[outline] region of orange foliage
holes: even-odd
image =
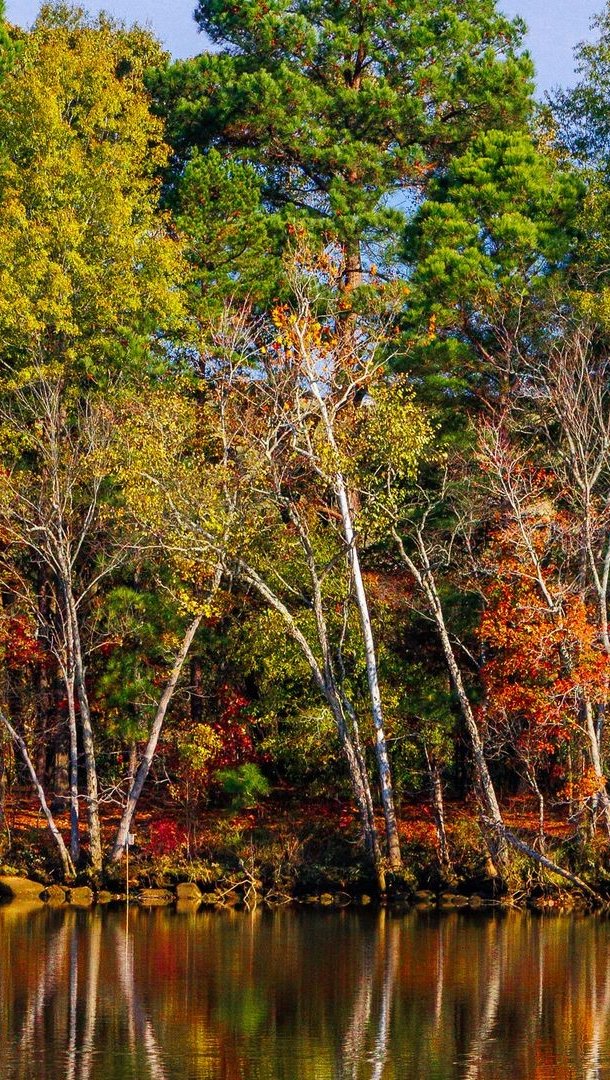
[[[0,620],[0,647],[5,665],[11,670],[15,670],[31,664],[41,663],[45,656],[44,651],[36,638],[35,629],[29,619],[21,614],[13,616],[6,616]]]
[[[552,608],[525,564],[503,547],[501,533],[496,537],[496,581],[487,591],[487,605],[481,620],[479,634],[485,659],[482,669],[482,679],[486,697],[484,712],[486,721],[511,738],[517,755],[539,765],[549,766],[579,720],[580,703],[585,699],[594,704],[607,701],[610,676],[610,661],[601,645],[594,615],[581,596],[572,589],[560,587],[557,572],[548,558],[548,527],[540,527],[535,537],[540,554],[546,553],[545,575],[557,601]]]

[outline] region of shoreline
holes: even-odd
[[[124,890],[92,887],[88,885],[61,885],[51,882],[42,882],[17,875],[0,875],[0,906],[23,903],[56,908],[89,909],[95,907],[126,905],[143,908],[172,908],[183,911],[216,910],[236,910],[251,911],[258,906],[268,910],[300,907],[323,910],[388,910],[397,913],[415,910],[432,912],[510,910],[552,912],[600,913],[610,908],[610,900],[603,906],[593,904],[576,890],[533,891],[529,894],[512,895],[508,893],[494,896],[490,893],[419,889],[380,895],[360,889],[331,891],[324,889],[307,893],[275,894],[219,880],[213,889],[195,881],[180,881],[169,884],[144,886],[130,882],[129,896]]]

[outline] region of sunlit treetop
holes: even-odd
[[[229,5],[213,0],[201,0],[195,17],[219,50],[169,67],[154,80],[153,90],[169,125],[169,137],[178,157],[174,185],[178,187],[183,165],[197,147],[205,156],[216,147],[229,162],[249,167],[263,206],[279,234],[287,220],[301,219],[313,235],[343,244],[351,257],[347,275],[358,276],[362,250],[374,249],[376,263],[386,262],[403,216],[400,200],[387,201],[393,192],[425,189],[430,176],[484,128],[521,126],[530,110],[532,65],[521,49],[523,26],[499,14],[493,0],[464,0],[459,5],[431,0],[385,0],[377,3],[245,0]]]
[[[101,365],[126,365],[177,317],[177,300],[173,286],[177,270],[176,245],[170,238],[167,222],[158,212],[158,171],[167,159],[160,121],[152,116],[142,80],[143,70],[163,55],[155,41],[141,29],[128,30],[102,17],[94,23],[76,9],[44,6],[33,30],[19,39],[17,54],[0,87],[0,325],[5,357],[22,366],[29,361],[74,364],[90,373]]]
[[[527,353],[548,334],[549,304],[544,302],[560,284],[576,256],[581,235],[581,213],[585,192],[582,178],[524,132],[489,131],[478,136],[462,155],[456,156],[442,175],[432,181],[427,198],[405,229],[404,257],[413,266],[404,317],[406,366],[423,380],[432,395],[469,393],[492,376],[491,357],[499,364],[501,355]]]

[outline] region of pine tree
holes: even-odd
[[[229,5],[216,0],[201,0],[195,17],[219,50],[170,67],[155,77],[154,88],[160,109],[166,114],[177,161],[172,190],[179,203],[180,176],[195,147],[205,156],[217,149],[225,161],[224,183],[229,184],[236,165],[249,169],[260,192],[260,204],[268,213],[270,234],[280,238],[298,222],[322,243],[339,243],[345,254],[345,285],[358,285],[369,262],[386,263],[396,256],[395,237],[431,176],[483,129],[520,126],[529,111],[532,67],[528,56],[520,51],[524,26],[497,13],[494,0],[464,0],[459,4],[430,0],[385,0],[373,4],[358,0],[245,0]],[[237,256],[233,273],[239,277],[241,262]],[[261,263],[262,276],[276,271]]]

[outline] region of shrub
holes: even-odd
[[[241,809],[255,805],[260,799],[269,795],[270,785],[255,763],[246,763],[237,767],[220,770],[216,773],[215,779],[220,786],[225,796],[229,798],[232,808]]]

